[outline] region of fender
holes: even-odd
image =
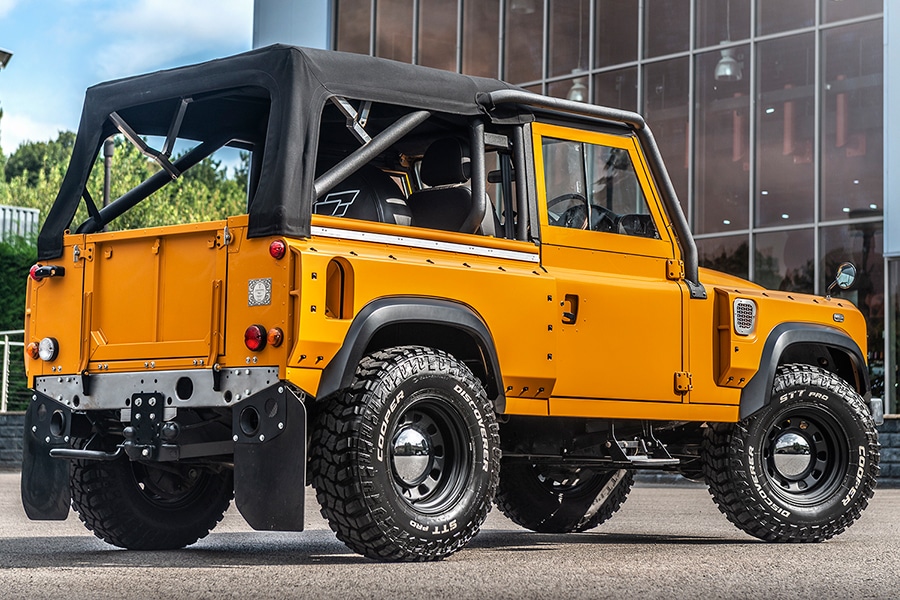
[[[848,356],[859,378],[858,391],[867,401],[870,395],[869,376],[865,360],[859,347],[852,338],[836,329],[821,325],[805,323],[781,323],[769,333],[762,352],[759,369],[742,390],[739,417],[742,421],[770,403],[775,375],[781,357],[792,344],[807,343],[821,345],[838,351]]]
[[[323,371],[317,397],[323,398],[349,386],[358,364],[363,357],[370,342],[377,332],[387,326],[404,323],[409,324],[435,324],[459,330],[469,336],[479,349],[487,364],[488,375],[485,387],[489,397],[495,399],[495,405],[500,413],[504,407],[499,364],[492,336],[486,323],[473,309],[461,303],[433,298],[407,297],[387,297],[374,300],[363,307],[355,317],[340,349]]]

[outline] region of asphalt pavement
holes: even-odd
[[[84,528],[74,513],[62,522],[29,522],[19,502],[19,473],[5,472],[0,473],[0,596],[4,598],[130,598],[241,598],[442,599],[620,598],[761,599],[900,598],[900,489],[879,489],[864,516],[845,533],[825,543],[796,545],[762,543],[734,528],[717,509],[703,486],[637,484],[622,509],[611,520],[588,533],[564,535],[536,534],[517,527],[495,509],[469,547],[441,562],[418,564],[379,563],[353,554],[337,540],[318,514],[313,494],[309,491],[306,531],[298,533],[264,533],[251,530],[233,507],[210,536],[184,550],[161,552],[124,551],[103,543]]]

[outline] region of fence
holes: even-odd
[[[0,206],[0,241],[14,237],[28,237],[37,233],[39,217],[39,210],[28,208],[5,206]]]
[[[12,331],[0,331],[0,344],[2,344],[2,365],[2,374],[0,374],[0,413],[7,412],[10,397],[11,355],[11,348],[24,348],[24,341],[13,341],[9,337],[20,336],[24,336],[24,330],[14,330]],[[20,378],[24,377],[24,373],[15,373]]]

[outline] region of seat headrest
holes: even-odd
[[[444,138],[433,142],[428,148],[422,160],[420,176],[423,182],[430,186],[450,185],[467,182],[470,178],[470,160],[468,144],[464,141],[456,138]]]

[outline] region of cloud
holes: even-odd
[[[13,114],[6,111],[0,124],[0,146],[5,154],[9,155],[17,149],[24,142],[46,141],[56,139],[60,131],[64,131],[69,128],[56,123],[42,122],[34,120],[28,116]]]
[[[135,0],[128,3],[115,3],[115,9],[98,12],[95,25],[112,40],[96,54],[97,74],[102,80],[131,75],[192,62],[195,56],[213,53],[219,56],[223,49],[229,53],[250,50],[252,38],[253,0],[193,0],[175,5],[169,0]]]
[[[16,6],[19,2],[19,0],[0,0],[0,18],[2,18],[9,14]]]

